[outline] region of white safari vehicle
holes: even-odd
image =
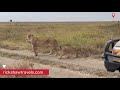
[[[116,39],[114,40],[110,40],[105,44],[103,56],[102,58],[104,59],[104,65],[107,70],[108,71],[113,72],[117,70],[119,70],[120,73],[120,39]]]

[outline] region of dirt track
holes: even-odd
[[[1,55],[2,56],[4,57],[0,57],[0,63],[5,63],[6,65],[9,64],[8,66],[14,64],[18,63],[19,62],[30,62],[34,63],[34,68],[49,68],[50,70],[50,76],[53,77],[60,77],[64,78],[65,76],[65,78],[70,77],[75,78],[73,77],[86,78],[84,77],[91,78],[106,77],[110,78],[108,77],[112,78],[115,77],[119,77],[119,73],[117,72],[113,73],[109,72],[107,72],[104,66],[104,64],[103,60],[99,58],[98,59],[92,58],[94,57],[82,58],[78,58],[74,59],[76,58],[70,59],[58,59],[58,57],[52,55],[52,56],[41,54],[38,55],[40,56],[34,57],[32,52],[26,51],[22,51],[10,50],[2,49],[1,47],[0,51]],[[6,59],[6,54],[8,54],[7,57],[11,57]],[[9,59],[11,58],[12,58],[13,59]]]
[[[81,73],[78,71],[74,71],[67,69],[60,68],[49,66],[51,65],[46,65],[35,63],[34,64],[34,67],[32,68],[37,69],[49,69],[50,71],[50,76],[49,74],[50,77],[59,78],[87,78],[92,77],[90,78],[94,77],[92,78],[98,78],[98,76],[97,75],[93,75],[82,73]],[[5,64],[7,69],[8,68],[9,68],[20,63],[33,63],[33,62],[30,62],[22,60],[18,60],[6,58],[0,57],[0,62],[1,64]],[[11,63],[8,63],[9,62]]]

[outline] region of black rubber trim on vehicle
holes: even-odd
[[[117,43],[120,39],[116,39],[114,40],[110,40],[106,43],[104,48],[104,52],[108,52],[108,50],[111,43],[112,45],[112,49],[114,46],[116,41]]]
[[[119,70],[120,66],[120,63],[114,62],[104,61],[104,65],[107,70],[107,71],[114,72],[116,71],[114,70]]]

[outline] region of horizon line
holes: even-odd
[[[7,22],[13,23],[22,22],[52,22],[50,23],[55,22],[118,22],[120,20],[116,21],[11,21],[13,22],[7,21],[0,21],[0,23],[4,22],[2,23]]]

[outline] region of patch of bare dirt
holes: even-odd
[[[58,78],[98,78],[98,76],[96,75],[87,74],[82,72],[69,70],[70,69],[66,69],[55,67],[53,67],[49,65],[45,65],[37,63],[25,61],[23,60],[18,60],[7,58],[0,57],[0,61],[1,69],[3,64],[6,65],[6,68],[13,69],[13,67],[19,64],[24,63],[22,64],[26,63],[30,63],[34,64],[33,69],[49,69],[50,72],[49,77]]]
[[[52,56],[47,55],[39,53],[39,56],[35,57],[34,55],[33,57],[33,52],[27,51],[22,51],[12,50],[2,49],[1,47],[0,51],[1,53],[8,54],[12,56],[12,55],[15,56],[15,57],[17,61],[21,61],[20,58],[22,59],[23,56],[24,58],[27,57],[26,59],[28,58],[30,60],[26,60],[29,61],[30,62],[31,61],[38,64],[43,64],[41,65],[45,64],[50,66],[53,67],[59,68],[59,70],[54,70],[57,71],[56,73],[60,72],[60,69],[65,70],[67,76],[64,76],[64,74],[63,72],[63,77],[68,77],[69,76],[69,77],[72,76],[67,74],[66,70],[67,71],[68,70],[70,72],[74,72],[74,74],[79,75],[75,73],[81,73],[79,74],[84,73],[88,75],[88,76],[85,77],[92,77],[92,76],[89,75],[93,75],[93,77],[99,76],[97,77],[116,77],[120,74],[117,72],[113,72],[115,73],[109,72],[107,72],[104,66],[104,61],[100,58],[86,57],[88,58],[78,58],[64,59],[66,58],[62,59],[58,59],[58,57],[52,55]],[[72,75],[73,77],[78,77],[73,75]],[[53,69],[52,73],[54,71]],[[82,77],[81,74],[80,77]],[[11,59],[10,61],[12,62]],[[62,78],[62,75],[60,75],[61,76]]]

